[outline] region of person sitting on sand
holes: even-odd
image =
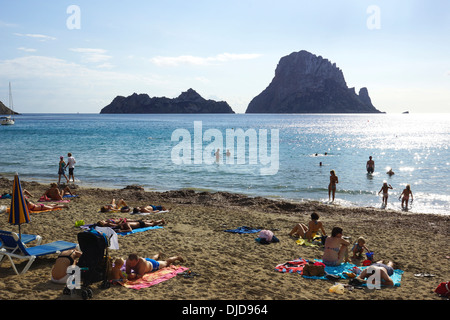
[[[25,199],[27,204],[28,209],[31,211],[43,211],[56,209],[63,208],[68,208],[68,206],[67,205],[55,204],[35,204],[30,201],[27,199]]]
[[[407,184],[405,188],[402,192],[402,193],[399,198],[399,200],[402,199],[402,205],[401,203],[402,208],[407,210],[408,208],[409,195],[410,197],[411,195],[411,203],[413,200],[413,195],[409,184]]]
[[[51,281],[55,283],[62,284],[66,284],[67,280],[70,275],[66,273],[69,266],[76,265],[78,260],[82,256],[82,252],[75,249],[73,250],[68,250],[61,252],[61,253],[56,260],[54,265],[51,271]]]
[[[387,262],[387,264],[384,264],[382,260],[369,266],[379,270],[381,284],[388,286],[392,286],[395,284],[390,276],[392,276],[394,272],[394,263],[391,261]],[[363,283],[367,283],[366,278],[367,278],[373,274],[368,272],[369,268],[365,268],[356,278],[356,279]]]
[[[160,206],[148,205],[149,206],[141,207],[137,207],[133,208],[133,212],[134,214],[139,213],[157,213],[161,211],[166,211],[166,209],[164,206]]]
[[[325,240],[324,253],[322,258],[322,262],[327,266],[337,266],[344,262],[350,262],[348,255],[348,248],[351,243],[347,241],[343,239],[342,240],[343,232],[342,228],[338,227],[334,227],[332,230],[332,235]]]
[[[366,240],[362,237],[360,237],[356,240],[358,241],[354,243],[352,250],[353,254],[352,258],[356,258],[356,256],[357,254],[360,258],[365,249],[368,252],[370,252],[366,245]]]
[[[180,256],[176,256],[169,258],[165,260],[157,260],[161,257],[159,253],[150,259],[145,259],[134,253],[129,255],[125,263],[126,267],[126,272],[128,280],[133,280],[141,278],[147,273],[153,272],[163,268],[169,266],[176,261],[184,262],[184,259]]]
[[[129,208],[125,201],[122,199],[121,199],[116,203],[115,199],[112,199],[111,203],[103,206],[101,207],[100,211],[103,212],[117,211],[119,210],[122,212],[128,212],[129,210]]]
[[[44,196],[47,196],[50,200],[59,201],[63,200],[64,195],[73,195],[69,187],[67,186],[63,189],[61,190],[59,189],[57,184],[56,183],[52,183],[51,182],[50,187],[44,194]]]
[[[164,219],[158,220],[157,221],[153,220],[139,220],[125,219],[121,218],[119,219],[112,219],[97,221],[97,225],[101,227],[108,227],[119,230],[119,232],[130,232],[134,229],[161,225],[165,225],[166,223]]]
[[[334,170],[331,170],[330,173],[330,182],[328,188],[329,202],[330,200],[330,195],[332,192],[332,201],[334,202],[335,199],[336,185],[338,182],[338,178],[336,175]]]
[[[294,227],[289,234],[289,236],[293,236],[300,237],[309,241],[313,240],[316,235],[320,230],[324,236],[326,233],[322,223],[319,219],[319,215],[316,213],[312,213],[311,216],[311,220],[308,224],[308,227],[304,224],[300,223],[295,226]]]
[[[125,263],[123,259],[119,258],[118,258],[114,261],[114,265],[111,270],[109,276],[108,274],[108,279],[113,281],[114,282],[126,282],[127,280],[121,269],[124,264]]]
[[[388,191],[389,189],[393,189],[392,186],[385,181],[384,181],[382,186],[378,194],[381,194],[379,193],[383,192],[383,196],[382,201],[385,206],[387,206],[388,195]]]

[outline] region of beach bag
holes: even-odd
[[[302,275],[307,276],[315,276],[319,277],[325,275],[324,265],[322,264],[313,264],[309,263],[304,266]]]
[[[439,296],[446,297],[450,297],[450,282],[443,282],[438,285],[434,292],[438,294]]]

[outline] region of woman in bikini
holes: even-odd
[[[320,230],[324,236],[326,233],[322,223],[319,219],[319,215],[316,213],[312,213],[311,216],[311,220],[307,226],[304,224],[300,223],[295,226],[291,231],[289,234],[291,236],[295,236],[303,238],[309,240],[307,241],[311,241]]]
[[[72,265],[76,265],[77,261],[83,253],[77,250],[68,250],[61,253],[56,260],[51,272],[51,281],[55,283],[62,284],[66,284],[69,274],[67,274],[67,268]]]
[[[324,253],[322,258],[322,262],[327,266],[339,266],[343,262],[350,262],[348,255],[348,250],[350,243],[342,238],[343,234],[343,230],[338,227],[334,227],[332,231],[332,235],[326,239],[325,244]]]
[[[119,232],[129,232],[135,229],[154,226],[162,225],[166,224],[165,220],[163,219],[155,221],[156,220],[132,220],[124,218],[120,218],[118,219],[113,219],[98,221],[96,225],[103,227],[108,227],[119,230]]]
[[[31,211],[42,211],[51,210],[59,208],[68,208],[68,206],[67,205],[57,204],[45,204],[47,205],[41,204],[35,204],[26,199],[25,198],[27,205],[28,209]]]
[[[332,192],[332,200],[334,203],[335,197],[336,185],[338,182],[338,178],[336,175],[334,170],[331,170],[330,173],[330,182],[328,188],[329,202],[330,200],[330,196]]]
[[[409,184],[407,184],[405,188],[399,198],[400,199],[401,197],[402,201],[402,209],[408,210],[408,207],[409,196],[411,196],[411,203],[413,200],[413,195]]]

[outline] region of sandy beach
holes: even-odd
[[[188,191],[152,192],[131,188],[112,190],[93,188],[77,188],[72,191],[79,196],[70,200],[69,209],[31,214],[31,222],[22,226],[22,233],[41,235],[44,243],[60,240],[77,242],[77,234],[82,231],[74,223],[79,220],[89,223],[112,217],[137,218],[129,213],[99,213],[100,207],[114,199],[124,199],[132,207],[151,204],[169,207],[171,212],[150,214],[147,218],[164,219],[168,222],[163,228],[119,237],[120,250],[109,250],[111,257],[125,257],[134,252],[144,257],[150,257],[159,252],[165,257],[180,255],[186,260],[181,265],[200,275],[192,278],[178,276],[148,288],[136,290],[117,285],[102,290],[99,283],[92,285],[95,300],[443,300],[433,292],[439,283],[450,279],[448,242],[450,216],[388,211],[371,208],[347,208],[315,202],[292,203],[220,192],[214,193]],[[300,246],[288,233],[295,224],[301,222],[307,224],[313,211],[318,213],[327,233],[331,235],[331,229],[336,226],[343,228],[344,234],[355,240],[360,236],[366,237],[369,248],[374,251],[376,260],[393,260],[397,268],[403,270],[401,286],[377,290],[361,289],[346,290],[342,295],[328,292],[334,281],[307,279],[298,274],[288,274],[275,271],[275,265],[298,258],[321,259],[323,247]],[[0,300],[80,300],[80,295],[63,296],[63,286],[50,282],[50,272],[57,256],[53,255],[37,259],[26,274],[19,276],[14,273],[8,260],[4,259],[0,266]],[[272,230],[280,242],[262,245],[255,241],[257,234],[237,234],[223,231],[245,226]],[[36,202],[49,186],[33,182],[22,181],[22,187],[33,194],[32,201]],[[6,212],[0,220],[0,230],[18,231],[18,226],[9,225]],[[13,181],[0,177],[0,193],[11,192]],[[10,206],[10,199],[0,199],[0,205]],[[431,273],[435,277],[419,277],[419,273]],[[362,260],[354,260],[355,264],[360,265]],[[346,284],[349,280],[341,279],[341,283]]]

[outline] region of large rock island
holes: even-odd
[[[13,112],[11,109],[4,105],[2,101],[0,101],[0,115],[9,115],[13,114],[18,115],[20,114],[16,112]]]
[[[155,97],[151,98],[146,94],[137,94],[135,93],[128,97],[118,96],[107,106],[102,109],[100,113],[132,113],[136,114],[175,113],[235,113],[226,101],[221,101],[207,100],[203,98],[193,89],[190,89],[182,93],[177,97],[172,99],[165,97]]]
[[[276,69],[274,78],[267,88],[252,100],[248,106],[246,113],[381,113],[372,104],[366,88],[361,88],[357,95],[354,88],[348,88],[342,72],[335,64],[321,57],[302,50],[281,58]]]

